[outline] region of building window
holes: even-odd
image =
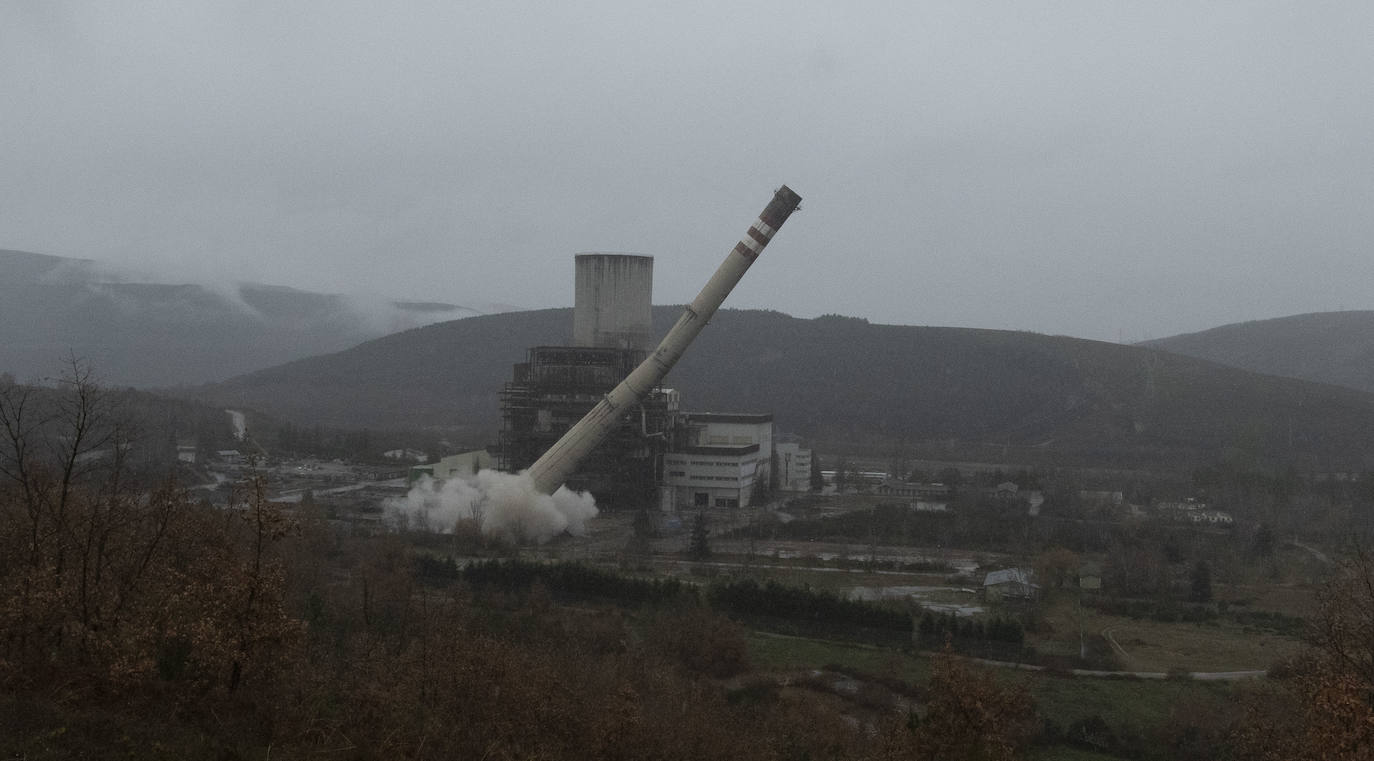
[[[694,507],[709,507],[710,493],[695,492],[694,495]]]

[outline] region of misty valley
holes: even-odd
[[[605,759],[631,761],[1374,761],[1374,97],[1374,3],[1219,2],[576,3],[7,0],[0,16],[0,760],[396,761]]]
[[[625,288],[626,267],[652,270],[652,258],[579,254],[577,308],[462,317],[198,386],[179,381],[148,392],[101,381],[101,368],[77,356],[0,379],[4,529],[3,751],[21,757],[309,757],[497,757],[1208,758],[1320,757],[1333,743],[1359,747],[1368,653],[1357,637],[1372,608],[1370,559],[1358,541],[1372,524],[1374,400],[1367,391],[1240,369],[1168,352],[1170,340],[1137,347],[1017,332],[887,326],[835,315],[803,321],[780,313],[723,310],[659,390],[615,413],[606,438],[551,496],[526,470],[668,333],[681,308],[650,307],[649,285]],[[123,319],[165,319],[166,304],[150,300]],[[194,342],[201,325],[188,320],[178,341]],[[110,344],[109,350],[135,359],[142,348]]]

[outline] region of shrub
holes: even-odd
[[[749,671],[748,644],[743,628],[722,616],[695,603],[658,613],[651,622],[649,641],[656,650],[690,673],[719,678],[727,678]]]

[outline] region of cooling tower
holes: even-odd
[[[573,334],[574,346],[648,350],[652,347],[652,291],[653,257],[640,255],[596,253],[583,253],[576,256],[576,283]]]

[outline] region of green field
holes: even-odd
[[[1266,670],[1277,662],[1297,654],[1303,646],[1301,639],[1223,620],[1196,623],[1180,622],[1168,623],[1103,614],[1089,609],[1078,609],[1068,597],[1047,604],[1039,631],[1028,637],[1028,642],[1045,654],[1073,655],[1078,652],[1080,627],[1086,635],[1110,635],[1126,654],[1116,656],[1121,671],[1167,672],[1173,669],[1203,672],[1255,670]]]
[[[1157,726],[1168,720],[1174,707],[1185,703],[1202,705],[1224,702],[1237,693],[1236,683],[1229,682],[1180,680],[1142,680],[1126,678],[1101,678],[1065,677],[1043,674],[1016,674],[1006,676],[1007,681],[1025,684],[1030,691],[1042,716],[1053,719],[1063,725],[1095,715],[1100,716],[1111,726],[1131,726],[1142,728]]]
[[[1027,757],[1032,761],[1117,761],[1119,757],[1116,756],[1063,746],[1032,748]]]
[[[1047,672],[991,669],[1005,684],[1023,686],[1031,694],[1040,715],[1063,726],[1096,715],[1114,727],[1129,727],[1141,730],[1159,726],[1168,720],[1177,705],[1202,706],[1227,702],[1244,689],[1244,683],[1120,678],[1070,677]],[[812,669],[835,665],[877,676],[894,677],[918,685],[929,679],[931,664],[930,658],[878,647],[753,632],[749,635],[751,661],[758,670]],[[1098,758],[1091,756],[1036,756],[1040,758]]]
[[[785,670],[818,668],[829,665],[837,665],[874,675],[896,678],[915,684],[924,683],[930,676],[930,662],[928,658],[880,647],[765,633],[754,631],[749,634],[750,655],[753,666],[760,670]]]

